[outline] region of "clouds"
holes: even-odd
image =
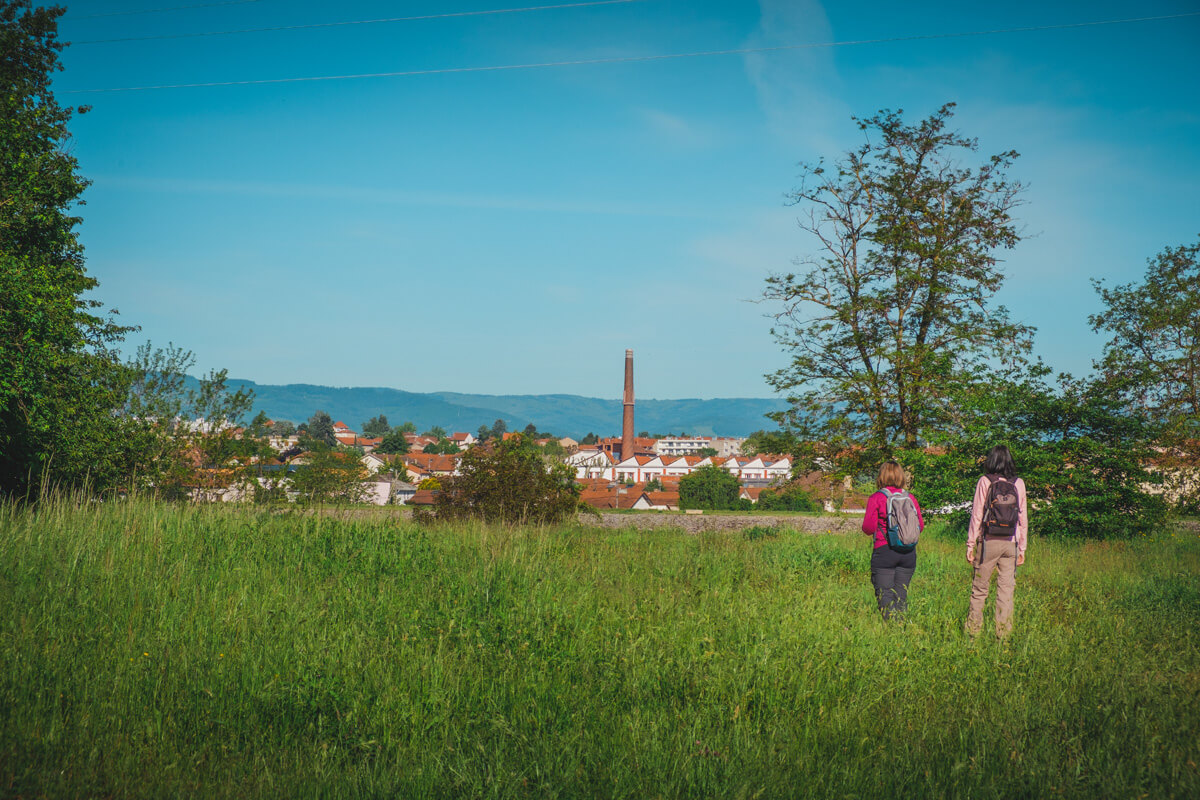
[[[744,58],[746,71],[772,135],[799,148],[806,159],[809,152],[823,153],[841,149],[836,131],[843,129],[852,110],[839,96],[842,86],[831,48],[808,48],[795,50],[747,54]],[[761,0],[759,25],[746,42],[746,47],[768,47],[809,43],[817,44],[833,40],[833,29],[822,5],[814,0]]]

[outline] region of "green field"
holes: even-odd
[[[922,545],[907,624],[887,626],[877,618],[867,577],[868,543],[863,537],[806,535],[785,530],[698,536],[585,529],[422,528],[379,516],[356,518],[130,502],[87,507],[51,503],[38,512],[0,509],[0,797],[750,797],[1193,798],[1200,795],[1200,540],[1193,531],[1113,545],[1033,541],[1018,580],[1016,633],[1004,643],[987,635],[972,643],[961,632],[969,578],[961,544],[930,531]]]

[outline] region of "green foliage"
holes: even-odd
[[[710,447],[702,447],[693,454],[700,457],[714,457],[720,454],[717,449]]]
[[[757,541],[765,539],[778,539],[783,529],[779,526],[754,525],[747,528],[742,531],[743,537],[749,541]]]
[[[280,437],[288,437],[292,435],[296,432],[296,426],[291,422],[287,420],[274,420],[270,431],[272,435]]]
[[[592,432],[590,432],[580,440],[580,444],[585,445],[594,445],[598,442],[598,438],[596,434]]]
[[[445,438],[447,435],[447,431],[440,426],[435,425],[431,428],[422,434],[424,436],[433,437],[437,439]]]
[[[1112,337],[1105,347],[1104,359],[1097,365],[1109,380],[1129,389],[1137,407],[1143,407],[1161,421],[1178,421],[1192,427],[1191,436],[1200,436],[1200,245],[1200,241],[1190,246],[1168,247],[1148,262],[1145,281],[1108,288],[1099,280],[1092,281],[1105,306],[1105,310],[1088,318],[1093,331],[1109,333]]]
[[[328,797],[995,798],[1190,798],[1199,796],[1200,696],[1193,677],[1200,673],[1200,539],[1191,534],[1115,543],[1034,542],[1018,579],[1016,630],[1008,642],[966,642],[960,629],[970,577],[960,546],[926,530],[904,627],[882,625],[868,585],[869,544],[860,536],[808,535],[785,528],[748,535],[449,525],[425,532],[396,513],[291,513],[120,503],[43,505],[36,513],[0,512],[0,785],[9,797],[230,798]],[[918,711],[897,725],[896,698],[917,698]]]
[[[324,446],[329,448],[336,447],[338,443],[334,433],[332,417],[326,412],[318,409],[307,422],[302,433],[300,444],[306,449],[312,449]]]
[[[680,509],[729,510],[739,508],[740,485],[737,477],[720,467],[711,464],[699,467],[681,478],[679,483]]]
[[[981,387],[961,399],[961,427],[935,443],[941,446],[935,452],[913,451],[903,454],[903,464],[912,476],[912,489],[926,509],[971,502],[986,452],[997,443],[1010,446],[1019,473],[1026,483],[1030,502],[1029,525],[1032,533],[1055,537],[1084,538],[1126,538],[1162,529],[1166,508],[1163,498],[1146,490],[1159,480],[1146,468],[1153,458],[1157,428],[1141,414],[1131,411],[1109,384],[1076,380],[1061,375],[1057,386],[1049,385],[1045,368],[1036,368],[1021,376],[1013,374],[985,389]],[[965,530],[967,511],[961,511],[953,517],[957,529]]]
[[[422,452],[432,454],[453,454],[461,451],[455,442],[443,437],[436,442],[429,444],[424,447]]]
[[[364,484],[367,477],[367,470],[355,453],[332,449],[318,443],[306,456],[307,464],[301,466],[290,477],[290,489],[297,494],[297,502],[315,505],[337,504],[342,505],[363,502],[366,490]]]
[[[1093,330],[1110,334],[1102,360],[1096,364],[1108,383],[1125,394],[1134,413],[1146,413],[1162,426],[1158,464],[1169,495],[1181,511],[1200,512],[1200,487],[1194,477],[1200,473],[1200,241],[1191,245],[1166,248],[1149,261],[1144,281],[1108,288],[1101,281],[1092,281],[1106,308],[1089,318]]]
[[[361,424],[362,436],[370,438],[382,437],[386,436],[391,432],[391,428],[388,423],[386,415],[380,414]]]
[[[790,410],[771,416],[807,441],[820,443],[819,449],[799,448],[806,470],[818,460],[854,446],[867,464],[876,464],[898,447],[912,448],[953,416],[955,392],[997,356],[995,341],[1005,342],[1003,358],[1019,360],[1029,349],[1031,328],[1011,322],[1005,308],[990,302],[1005,278],[997,266],[996,250],[1014,247],[1020,238],[1012,214],[1022,187],[1005,176],[1018,153],[1007,150],[971,167],[963,162],[977,151],[976,141],[948,130],[954,104],[949,104],[915,125],[906,124],[899,112],[883,111],[858,123],[867,141],[829,167],[822,162],[804,167],[802,182],[791,199],[805,211],[799,225],[824,244],[819,254],[799,262],[806,271],[769,277],[764,298],[781,305],[773,333],[790,357],[789,365],[766,377],[775,390],[789,392]]]
[[[375,452],[386,454],[405,454],[409,453],[411,448],[404,434],[398,430],[394,430],[384,436],[382,440],[374,449]]]
[[[436,499],[436,515],[439,520],[468,519],[472,518],[508,524],[552,524],[569,518],[576,513],[580,488],[574,479],[574,469],[544,457],[535,445],[519,433],[504,441],[494,440],[490,445],[480,445],[469,449],[459,462],[459,474],[447,479]]]
[[[662,491],[663,487],[659,478],[655,477],[645,483],[645,491]]]
[[[813,512],[822,510],[821,504],[799,486],[788,486],[778,489],[769,488],[762,491],[755,506],[756,510],[767,511],[786,511]]]
[[[741,445],[742,455],[751,456],[770,454],[794,454],[798,449],[798,442],[793,434],[789,431],[777,430],[772,431],[758,430],[750,434]]]
[[[75,230],[80,218],[72,214],[86,185],[71,150],[68,123],[74,113],[88,110],[59,107],[50,84],[54,73],[60,70],[57,22],[63,8],[32,8],[29,2],[2,0],[0,8],[0,212],[0,496],[34,496],[46,486],[89,485],[95,490],[118,489],[135,469],[137,440],[143,434],[112,414],[120,406],[130,377],[111,348],[133,329],[117,325],[111,316],[101,316],[100,303],[86,296],[98,283],[85,272],[83,250]]]

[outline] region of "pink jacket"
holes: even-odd
[[[980,478],[976,486],[969,525],[967,542],[968,548],[974,548],[980,537],[980,529],[990,485],[989,477],[985,475]],[[1027,542],[1028,521],[1026,487],[1022,479],[1018,477],[1013,480],[1018,493],[1019,511],[1015,539],[1017,543],[1018,555],[1022,555],[1026,552]]]
[[[886,497],[882,491],[877,491],[869,497],[862,525],[863,532],[867,534],[874,534],[874,549],[887,545],[886,535],[887,527],[885,518],[886,512]],[[923,516],[917,499],[910,494],[923,531],[924,525]],[[894,492],[900,491],[894,487],[886,487]]]

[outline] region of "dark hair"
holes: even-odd
[[[1016,471],[1013,459],[1008,447],[1004,445],[997,445],[990,449],[985,461],[984,470],[986,474],[998,474],[1010,480],[1016,477]]]

